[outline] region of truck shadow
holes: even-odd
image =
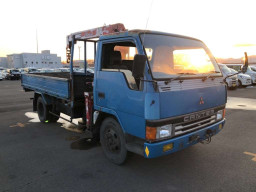
[[[70,144],[70,148],[72,149],[79,150],[88,150],[92,148],[100,146],[100,145],[99,141],[91,139],[87,137],[80,138],[80,136],[76,135],[72,135],[65,138],[65,140],[69,141],[74,141]],[[79,125],[72,124],[62,119],[59,119],[56,125],[57,125],[70,131],[78,133],[84,133]],[[33,112],[26,112],[25,115],[26,116],[29,118],[28,122],[31,123],[40,123],[37,113]],[[65,118],[67,118],[66,115]],[[74,120],[76,121],[78,120]],[[78,122],[74,122],[76,123]]]
[[[100,145],[101,144],[97,141],[87,138],[83,138],[79,139],[75,141],[70,144],[71,149],[80,150],[87,150],[91,149],[95,147],[99,147]]]

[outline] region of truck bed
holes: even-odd
[[[72,85],[72,80],[70,79],[70,75],[67,71],[67,73],[63,72],[60,72],[56,73],[44,73],[24,74],[22,75],[21,84],[26,91],[33,91],[45,94],[59,98],[67,100],[70,100],[72,91],[71,89]],[[90,76],[86,76],[85,74],[81,73],[75,73],[73,74],[74,88],[74,100],[76,100],[84,97],[84,92],[86,91],[90,91],[91,88],[87,85],[88,82],[92,82],[94,77]]]

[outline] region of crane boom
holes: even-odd
[[[122,23],[116,23],[118,24],[113,24],[96,28],[86,30],[74,33],[71,34],[67,36],[67,47],[72,41],[72,37],[75,36],[75,39],[84,40],[96,38],[98,38],[103,35],[107,35],[122,32],[127,31]]]

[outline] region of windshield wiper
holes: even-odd
[[[170,79],[165,81],[165,83],[166,85],[172,81],[176,80],[185,75],[197,75],[194,73],[176,73],[180,75],[174,78],[170,78]]]
[[[203,79],[202,77],[202,81],[206,81],[207,79],[211,77],[211,78],[215,79],[214,75],[213,77],[212,74],[208,74],[210,75],[204,77]],[[218,71],[208,71],[211,73],[221,73]]]

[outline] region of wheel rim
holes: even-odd
[[[118,135],[115,130],[111,127],[109,127],[105,130],[104,137],[105,143],[108,151],[112,152],[113,153],[119,153],[121,149],[121,145],[119,136]]]
[[[43,105],[40,101],[38,104],[38,113],[41,118],[44,114],[44,110]]]

